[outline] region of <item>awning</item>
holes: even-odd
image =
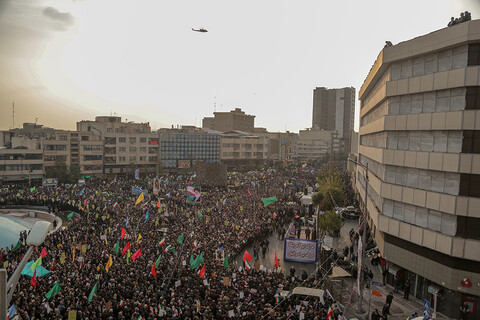
[[[433,295],[438,294],[438,293],[442,288],[436,285],[432,284],[428,286],[428,293],[435,294]]]
[[[334,266],[333,268],[332,275],[328,276],[331,278],[344,277],[349,277],[351,276],[350,273],[349,273],[342,268],[337,266]]]
[[[390,265],[389,267],[389,271],[388,269],[389,273],[390,273],[394,275],[396,275],[401,269],[400,267],[396,266],[394,266]]]

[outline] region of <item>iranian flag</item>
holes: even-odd
[[[194,240],[193,245],[194,248],[196,249],[198,246],[197,242],[198,241]]]
[[[243,256],[243,260],[244,262],[246,261],[250,262],[252,258],[250,254],[249,254],[247,250],[246,249]]]
[[[151,270],[151,272],[154,277],[155,278],[157,274],[155,267],[155,263],[154,262]]]
[[[159,243],[160,247],[161,246],[165,244],[165,237],[163,237],[163,238]]]
[[[247,260],[244,261],[245,265],[245,269],[248,271],[251,270],[252,267],[251,266]]]
[[[129,241],[122,251],[122,255],[124,255],[130,248],[130,243]]]
[[[116,208],[118,206],[118,202],[115,202],[114,206],[113,204],[113,208]]]
[[[204,280],[205,278],[205,263],[202,268],[203,269],[201,269],[198,271],[198,275],[202,277]]]

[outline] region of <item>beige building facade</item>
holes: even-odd
[[[459,306],[464,301],[476,307],[480,302],[480,77],[480,20],[474,20],[436,31],[383,49],[378,56],[359,92],[361,102],[358,161],[369,169],[367,217],[382,255],[388,261],[389,271],[400,275],[403,281],[409,279],[412,284],[412,292],[417,298],[426,299],[437,296],[437,310],[453,318],[459,318]],[[356,188],[364,204],[365,169],[357,165]],[[468,319],[480,319],[478,310]]]
[[[214,112],[214,117],[209,117],[203,118],[202,123],[202,129],[209,129],[224,132],[235,130],[244,132],[253,133],[254,131],[254,122],[255,116],[247,114],[239,108],[235,108],[229,112]]]

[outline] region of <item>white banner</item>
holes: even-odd
[[[291,238],[285,238],[284,247],[284,260],[289,261],[294,261],[308,263],[315,263],[317,259],[317,248],[318,246],[317,241]]]

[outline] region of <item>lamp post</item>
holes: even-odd
[[[351,161],[357,165],[362,167],[365,171],[365,192],[364,203],[363,222],[361,222],[360,229],[359,255],[358,258],[359,259],[358,274],[357,278],[359,290],[358,312],[363,313],[365,312],[362,307],[363,301],[363,268],[365,252],[364,248],[365,246],[365,227],[367,215],[368,188],[368,163],[364,165],[355,160],[348,158],[348,161]]]
[[[5,269],[0,269],[0,320],[6,320],[7,308],[11,300],[19,279],[24,268],[33,252],[34,247],[40,246],[43,243],[52,223],[45,221],[38,221],[32,228],[27,238],[27,244],[29,247],[26,253],[7,283],[7,273]]]

